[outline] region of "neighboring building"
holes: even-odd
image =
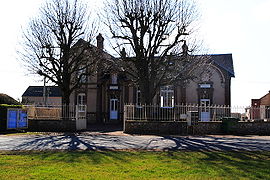
[[[110,70],[103,71],[102,68],[98,67],[96,76],[86,77],[81,88],[77,89],[71,94],[70,101],[72,104],[79,105],[87,105],[87,116],[88,122],[97,122],[116,123],[122,121],[123,117],[124,104],[132,103],[133,104],[140,104],[140,90],[129,81],[125,75],[116,71],[112,64]],[[210,55],[209,61],[211,64],[208,70],[199,75],[200,78],[195,80],[190,80],[184,84],[174,86],[172,85],[162,86],[154,99],[154,103],[159,105],[163,108],[170,108],[177,104],[198,104],[203,106],[212,105],[224,105],[231,106],[231,78],[234,77],[234,72],[232,54],[220,54],[218,55]],[[103,51],[103,37],[100,34],[97,38],[97,49],[102,50],[103,52],[104,58],[114,59],[114,57]],[[211,116],[207,109],[204,113],[204,117]],[[40,98],[42,101],[42,87],[40,90]],[[81,40],[80,43],[86,43],[85,41]],[[54,97],[50,95],[49,97]]]
[[[55,86],[46,86],[44,89],[44,86],[29,86],[23,94],[22,97],[22,103],[25,104],[44,105],[60,105],[62,101],[61,100],[61,92],[59,88]]]
[[[251,109],[250,116],[251,114],[251,119],[269,119],[270,117],[270,90],[268,93],[259,99],[252,99],[251,102]]]

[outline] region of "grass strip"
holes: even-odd
[[[0,152],[0,179],[270,179],[270,152],[196,152],[174,151],[163,152],[143,151],[53,151],[43,151],[39,152],[29,151],[22,152],[11,151],[7,152]]]

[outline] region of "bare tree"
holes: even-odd
[[[131,80],[140,87],[142,98],[142,103],[150,104],[161,86],[183,81],[194,76],[194,71],[203,61],[201,56],[192,56],[196,45],[189,49],[186,43],[189,36],[194,30],[194,24],[197,20],[199,15],[194,2],[190,0],[112,0],[107,2],[106,13],[107,24],[113,37],[117,43],[116,49],[121,57],[118,62]]]
[[[95,31],[94,25],[89,23],[89,15],[87,6],[78,0],[48,0],[40,9],[39,15],[31,20],[27,29],[25,29],[23,37],[23,49],[19,52],[29,71],[33,73],[41,75],[59,87],[62,93],[62,103],[69,106],[70,100],[70,94],[77,88],[81,86],[85,78],[95,72],[96,57],[99,52],[89,42],[93,39],[93,35]],[[84,38],[88,40],[81,40]]]

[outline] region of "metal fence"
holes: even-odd
[[[165,108],[158,105],[147,105],[139,106],[131,104],[124,106],[124,120],[128,120],[151,121],[187,121],[187,116],[188,112],[192,111],[198,112],[198,121],[220,121],[224,117],[231,117],[238,118],[243,121],[250,120],[260,120],[269,121],[270,117],[270,108],[266,107],[233,107],[216,105],[210,106],[188,105],[176,105],[173,107],[167,107]]]
[[[70,106],[62,105],[58,105],[42,106],[28,105],[24,105],[24,109],[27,109],[28,119],[41,120],[39,119],[48,120],[57,120],[68,119],[72,120],[81,119],[86,119],[86,105],[68,105]]]

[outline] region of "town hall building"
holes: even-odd
[[[75,90],[70,97],[70,102],[75,105],[86,105],[87,123],[93,123],[99,122],[106,123],[118,123],[123,121],[124,104],[140,104],[141,92],[135,85],[131,83],[123,72],[119,72],[112,68],[110,71],[106,70],[98,69],[96,76],[87,77],[80,88]],[[231,78],[235,77],[233,63],[232,54],[214,54],[209,56],[208,62],[210,62],[206,71],[199,74],[197,80],[189,80],[179,85],[171,85],[161,86],[154,99],[154,103],[159,105],[163,108],[171,108],[178,104],[198,104],[202,106],[217,105],[222,105],[231,106]],[[100,33],[97,37],[97,48],[103,51],[103,53],[106,58],[117,59],[104,51],[103,43],[104,39]],[[24,94],[30,95],[27,91]],[[55,97],[52,93],[51,97]]]

